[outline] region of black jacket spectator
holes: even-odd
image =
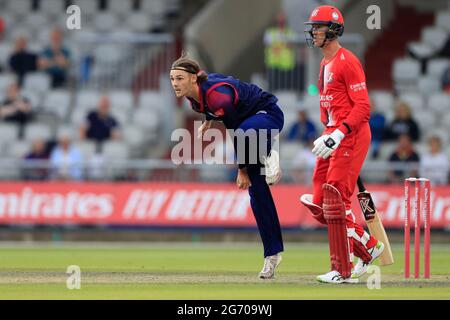
[[[49,161],[49,153],[45,143],[42,139],[38,139],[33,142],[32,149],[24,158],[24,169],[22,173],[24,180],[44,180],[48,179],[49,175],[49,169],[44,166],[37,166],[36,161]]]
[[[418,141],[420,138],[420,131],[417,122],[413,119],[409,105],[401,101],[396,107],[394,119],[387,129],[387,140],[398,140],[399,136],[405,134],[409,136],[412,141]]]
[[[37,54],[31,52],[27,50],[27,39],[24,37],[20,37],[16,39],[15,45],[15,49],[14,53],[10,56],[9,61],[9,65],[11,70],[17,75],[18,79],[18,83],[21,88],[24,80],[26,73],[36,71],[37,69]]]
[[[404,179],[408,177],[416,177],[418,174],[418,170],[413,169],[408,170],[408,165],[411,164],[419,165],[419,156],[414,150],[409,136],[405,134],[399,135],[397,149],[393,152],[389,158],[389,162],[397,166],[400,165],[401,168],[393,168],[389,173],[390,182],[403,182]]]
[[[99,101],[98,105],[98,109],[93,111],[89,112],[86,119],[86,123],[82,126],[80,130],[80,134],[82,139],[88,139],[93,140],[100,143],[110,139],[114,139],[118,138],[118,129],[119,125],[116,119],[109,113],[110,105],[110,99],[106,96],[102,96]]]
[[[27,123],[32,120],[33,116],[30,103],[27,98],[21,96],[19,92],[19,87],[15,82],[9,85],[7,91],[7,95],[5,99],[2,103],[0,109],[0,118],[5,120],[18,123],[20,127],[19,137],[23,137],[23,131],[26,124]]]

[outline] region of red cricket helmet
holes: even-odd
[[[344,31],[344,19],[342,14],[336,7],[327,5],[323,5],[318,7],[313,10],[307,22],[305,22],[305,32],[307,35],[307,42],[310,47],[312,45],[312,41],[314,37],[312,32],[314,28],[313,25],[324,25],[328,27],[328,30],[325,35],[325,40],[323,46],[327,40],[332,40],[342,35]]]

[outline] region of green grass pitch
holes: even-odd
[[[93,243],[69,245],[11,245],[3,244],[0,248],[0,299],[450,299],[450,245],[432,245],[431,280],[403,280],[403,251],[401,245],[393,245],[396,264],[381,268],[381,288],[370,290],[367,286],[366,275],[359,284],[334,285],[322,284],[315,281],[315,275],[329,271],[328,244],[286,243],[282,262],[277,271],[275,280],[261,280],[257,278],[263,262],[261,245],[250,243],[195,243],[106,245]],[[66,288],[66,270],[68,265],[78,265],[81,269],[81,288],[72,290]]]

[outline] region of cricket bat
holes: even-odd
[[[370,234],[380,241],[385,245],[384,250],[380,256],[380,265],[382,266],[394,264],[394,260],[390,244],[385,229],[379,216],[377,213],[375,206],[370,193],[366,190],[360,177],[359,176],[357,182],[359,191],[357,195],[358,200],[369,230]]]

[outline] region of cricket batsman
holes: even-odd
[[[306,40],[309,47],[320,48],[323,55],[318,84],[320,92],[320,106],[321,122],[326,126],[321,136],[314,141],[313,153],[317,158],[313,178],[313,195],[305,194],[301,196],[301,201],[321,223],[328,225],[328,232],[331,266],[330,272],[317,276],[318,282],[331,283],[357,283],[359,277],[367,271],[367,267],[383,252],[384,244],[367,233],[355,220],[351,206],[351,198],[371,141],[371,134],[369,125],[370,105],[364,72],[359,60],[353,53],[340,45],[338,39],[344,33],[344,20],[340,11],[333,6],[325,5],[314,9],[305,25]],[[361,258],[353,270],[353,254]]]

